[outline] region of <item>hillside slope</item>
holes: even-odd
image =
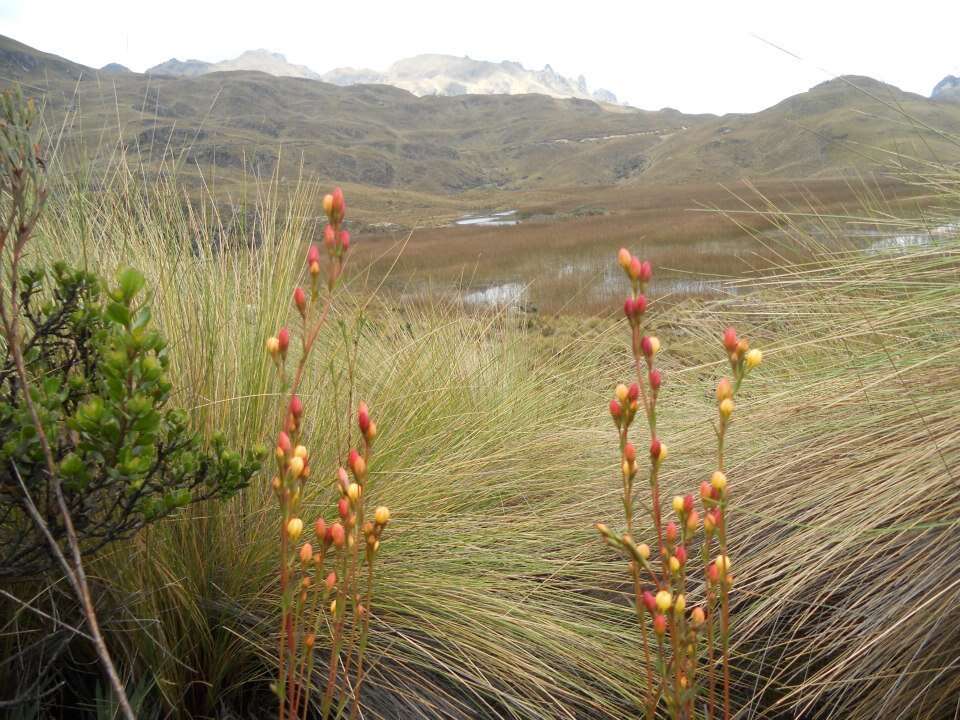
[[[66,140],[84,140],[90,154],[110,157],[118,139],[139,158],[149,173],[174,158],[181,173],[222,178],[226,187],[245,172],[294,176],[302,170],[321,179],[390,190],[442,194],[488,189],[527,190],[550,187],[636,183],[672,184],[740,179],[828,177],[875,169],[895,149],[948,164],[960,160],[960,147],[941,132],[960,136],[960,104],[933,101],[866,78],[842,78],[827,82],[758,113],[722,116],[688,115],[674,110],[646,111],[576,99],[560,99],[539,95],[418,96],[387,85],[338,86],[309,79],[273,76],[258,72],[213,72],[191,77],[167,77],[98,71],[28,47],[7,38],[0,38],[0,74],[23,82],[30,93],[43,97],[50,127],[67,127]]]

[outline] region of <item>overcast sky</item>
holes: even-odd
[[[842,0],[689,2],[611,2],[597,0],[572,3],[525,0],[391,0],[385,3],[362,0],[296,2],[289,0],[251,3],[199,0],[0,0],[0,34],[93,67],[116,61],[138,71],[173,57],[215,61],[231,58],[248,49],[265,48],[285,54],[288,60],[321,72],[342,65],[383,69],[397,59],[425,52],[445,53],[487,60],[515,60],[538,70],[548,63],[562,75],[585,75],[591,88],[606,87],[634,106],[651,109],[669,106],[688,112],[754,112],[838,74],[865,74],[926,96],[945,74],[960,74],[960,0],[895,2]],[[800,58],[789,55],[766,43],[773,43]]]

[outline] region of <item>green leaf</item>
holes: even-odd
[[[145,282],[144,276],[138,271],[132,268],[126,268],[118,274],[119,289],[124,302],[129,303],[144,286]]]
[[[106,314],[107,318],[117,324],[128,327],[131,321],[130,312],[126,306],[118,302],[114,302],[107,307]]]

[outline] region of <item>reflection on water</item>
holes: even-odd
[[[463,296],[464,302],[471,305],[483,305],[497,307],[518,307],[525,304],[524,300],[527,293],[527,286],[516,281],[492,285],[484,288],[466,292]]]
[[[934,244],[938,241],[956,235],[960,230],[960,223],[949,223],[926,230],[922,230],[914,232],[893,234],[878,232],[864,234],[868,236],[872,235],[879,238],[871,242],[866,248],[867,253],[878,253],[888,251],[907,250],[911,248],[922,247]]]
[[[467,226],[511,226],[519,224],[519,220],[516,216],[517,210],[510,210],[484,215],[466,215],[454,221],[454,225]]]

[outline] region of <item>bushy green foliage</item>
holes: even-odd
[[[215,435],[209,449],[204,447],[199,434],[190,428],[187,412],[167,407],[174,389],[166,374],[169,364],[167,341],[151,324],[150,304],[143,298],[144,277],[131,268],[119,272],[115,286],[108,289],[95,275],[57,262],[49,272],[39,268],[21,275],[20,307],[27,332],[22,347],[32,382],[29,389],[60,471],[63,491],[86,555],[194,501],[234,495],[260,467],[256,452],[241,453],[227,448],[223,436]],[[8,348],[0,372],[0,438],[0,487],[3,506],[0,512],[0,576],[28,576],[45,571],[51,564],[47,543],[26,512],[24,489],[41,511],[55,539],[65,534],[60,514],[45,509],[54,506],[43,451]]]

